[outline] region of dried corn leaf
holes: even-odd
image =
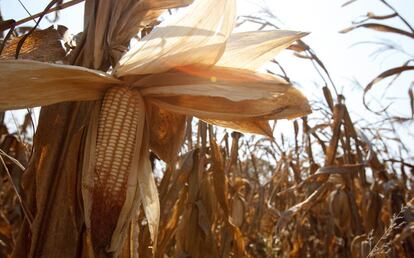
[[[358,28],[365,28],[374,30],[382,32],[396,33],[397,34],[406,36],[412,38],[414,38],[414,33],[408,31],[402,30],[398,28],[382,24],[376,23],[363,23],[365,24],[360,24],[349,27],[340,31],[340,33],[347,33]]]
[[[370,109],[367,102],[366,101],[366,96],[367,92],[371,90],[374,85],[375,85],[384,79],[393,76],[398,76],[402,73],[407,71],[414,70],[414,66],[399,66],[401,67],[397,67],[389,69],[383,72],[379,75],[366,86],[365,86],[364,90],[363,99],[363,103],[367,109],[371,110],[373,109]]]
[[[186,117],[185,115],[173,113],[152,104],[148,104],[148,115],[150,130],[150,147],[152,151],[156,153],[159,158],[168,163],[174,161],[176,158],[180,148],[184,139],[185,128],[186,124]]]
[[[177,198],[178,199],[174,205],[172,209],[172,211],[171,215],[167,218],[168,220],[163,226],[162,230],[160,233],[160,240],[158,245],[157,250],[161,254],[165,252],[165,247],[166,249],[167,245],[171,239],[176,230],[177,226],[178,225],[181,213],[185,208],[185,206],[187,198],[187,192],[183,190]]]
[[[231,121],[221,120],[207,119],[203,119],[205,122],[216,125],[221,126],[226,128],[230,128],[237,131],[245,133],[250,133],[262,135],[272,138],[273,138],[273,132],[268,122],[268,120],[247,120]]]
[[[409,97],[410,101],[411,115],[412,118],[414,118],[414,95],[413,90],[411,87],[408,92]],[[411,86],[414,86],[414,83],[412,83]]]
[[[238,193],[232,198],[231,203],[231,213],[232,221],[236,227],[240,228],[242,225],[244,221],[246,214],[245,200],[241,197],[239,193]]]
[[[299,203],[298,203],[282,213],[280,218],[277,223],[276,228],[278,232],[288,224],[292,218],[294,216],[298,213],[302,211],[306,211],[308,210],[313,206],[323,197],[324,197],[328,190],[330,185],[327,183],[320,186],[309,196],[303,201]]]
[[[230,208],[228,197],[228,183],[227,176],[224,169],[224,162],[219,146],[216,141],[213,135],[211,129],[209,132],[210,143],[212,150],[212,166],[213,174],[214,191],[217,197],[217,200],[224,212],[226,223],[232,235],[235,246],[236,257],[247,257],[244,248],[245,244],[240,229],[234,223]]]
[[[177,66],[196,64],[214,65],[219,59],[223,53],[225,48],[225,44],[233,28],[235,20],[235,0],[205,0],[195,2],[187,9],[182,14],[177,16],[174,20],[165,22],[155,28],[150,34],[145,37],[134,47],[127,52],[121,59],[115,69],[115,74],[119,77],[131,74],[141,74],[158,73],[166,71]]]
[[[352,3],[356,2],[358,0],[350,0],[348,1],[341,5],[343,6],[340,7],[344,7],[351,4]]]
[[[350,205],[348,193],[345,191],[341,189],[336,189],[330,193],[329,198],[329,210],[332,216],[337,227],[345,232],[347,229],[348,231],[351,224],[351,219],[352,217]]]
[[[155,253],[157,244],[158,231],[160,218],[160,206],[157,187],[152,171],[151,164],[150,164],[148,148],[149,146],[149,134],[148,129],[144,133],[144,137],[143,146],[145,147],[141,152],[138,175],[138,182],[143,208],[148,224],[149,229],[153,243],[153,253]]]
[[[307,35],[307,33],[293,31],[279,30],[274,30],[272,31],[261,31],[237,33],[232,34],[226,46],[225,52],[217,64],[217,66],[229,67],[256,70],[278,54],[281,51],[300,38]]]
[[[212,233],[214,217],[217,216],[217,210],[216,208],[218,203],[216,199],[211,176],[207,173],[200,173],[199,169],[200,161],[198,155],[192,155],[188,158],[194,157],[192,161],[193,165],[190,172],[187,184],[188,186],[188,198],[186,201],[186,205],[179,223],[175,237],[177,244],[177,253],[193,257],[219,257],[217,253],[217,245],[215,237]],[[194,152],[195,154],[199,152]]]
[[[388,15],[377,15],[371,12],[368,12],[366,15],[367,19],[383,20],[390,19],[396,17],[398,17],[398,14],[396,13],[392,13]]]
[[[216,67],[208,69],[204,67],[182,67],[180,69],[156,75],[149,75],[136,82],[134,86],[142,88],[141,91],[144,97],[164,108],[173,112],[196,116],[202,119],[225,120],[244,120],[253,118],[264,119],[272,119],[293,118],[305,115],[311,111],[306,99],[300,92],[282,79],[268,75],[260,74],[247,70]]]
[[[228,180],[224,170],[224,161],[223,156],[218,145],[214,136],[211,130],[209,130],[209,135],[212,152],[212,168],[213,172],[212,172],[215,194],[216,192],[217,199],[227,218],[230,214],[228,201],[227,197],[228,193]]]
[[[96,143],[98,128],[100,108],[101,107],[100,102],[95,104],[93,111],[92,109],[91,117],[87,132],[85,143],[85,148],[84,150],[85,154],[83,158],[82,177],[82,196],[83,200],[85,224],[88,231],[88,236],[90,233],[91,218],[92,200],[92,193],[91,189],[93,189],[94,182],[93,178],[95,169],[96,149]],[[92,245],[88,246],[92,251]]]
[[[68,66],[52,64],[26,60],[12,60],[10,61],[0,61],[0,98],[0,110],[6,110],[48,105],[60,102],[73,101],[95,100],[100,98],[106,90],[113,84],[122,83],[115,79],[104,73],[76,66]]]
[[[400,74],[406,71],[414,70],[414,66],[399,66],[401,67],[397,67],[389,69],[383,72],[379,75],[366,86],[364,90],[364,94],[370,90],[371,90],[374,85],[378,83],[382,80],[386,78],[391,76],[395,76]]]

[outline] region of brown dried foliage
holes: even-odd
[[[276,139],[244,136],[236,132],[231,134],[190,118],[170,114],[156,107],[148,107],[153,112],[160,112],[167,120],[179,120],[182,127],[187,126],[186,135],[177,135],[177,139],[165,139],[163,130],[177,130],[154,120],[151,135],[152,145],[169,163],[161,167],[162,175],[159,179],[158,188],[161,205],[160,231],[154,255],[147,223],[142,212],[130,226],[130,237],[124,249],[134,246],[141,257],[262,257],[410,257],[414,252],[414,186],[412,157],[394,156],[388,151],[390,140],[381,131],[355,124],[352,120],[342,95],[333,96],[327,86],[321,93],[324,99],[314,104],[315,114],[293,122],[292,132],[278,132]],[[10,257],[19,232],[31,232],[27,227],[33,223],[32,212],[52,207],[45,205],[36,206],[30,194],[37,186],[53,189],[50,183],[41,180],[49,174],[36,175],[37,185],[31,186],[22,177],[23,173],[19,165],[26,167],[31,147],[26,128],[29,123],[25,123],[17,133],[10,133],[4,123],[4,113],[0,113],[0,253],[0,257]],[[78,63],[97,68],[108,67],[119,54],[120,49],[98,48],[94,52],[102,57],[91,61],[87,56],[94,53],[82,53],[74,57]],[[305,57],[318,65],[324,72],[328,71],[309,46],[300,40],[292,49],[300,57]],[[77,156],[70,151],[82,151],[79,144],[83,136],[82,126],[77,125],[78,130],[70,129],[72,140],[77,139],[66,153]],[[63,104],[59,107],[63,113],[79,112],[91,109],[81,105],[68,107]],[[75,240],[66,243],[78,251],[87,242],[80,233]],[[27,249],[15,251],[16,257],[21,257],[30,252],[30,246],[21,246],[29,236],[21,236],[19,248]],[[40,130],[46,131],[47,118],[60,118],[49,109],[45,111]],[[361,27],[397,33],[382,26],[356,25],[347,31]],[[76,229],[81,231],[83,222],[79,211],[75,211]],[[385,20],[399,15],[379,16],[369,14],[368,19]],[[42,161],[48,153],[41,149],[34,153]],[[264,21],[254,17],[244,17],[250,22],[259,23]],[[64,127],[66,123],[53,120],[52,126]],[[27,179],[34,179],[33,170],[25,171]],[[129,251],[123,251],[119,257],[134,257]],[[47,226],[35,221],[37,227],[47,232]],[[382,73],[379,77],[395,75],[394,70]],[[412,66],[401,66],[395,72],[400,73]],[[159,11],[144,18],[153,21]],[[117,42],[121,45],[131,36],[127,35]],[[58,216],[60,211],[55,211],[44,217]],[[45,166],[42,162],[30,166],[40,167]],[[76,188],[70,185],[66,187],[76,193]],[[89,257],[85,251],[78,257]],[[265,21],[262,26],[274,26]],[[372,88],[372,83],[366,87],[366,92]],[[176,144],[185,138],[183,146]],[[52,155],[57,160],[60,153]],[[137,31],[125,31],[128,35]],[[73,185],[76,178],[68,181]],[[102,47],[107,43],[101,39]],[[42,241],[51,240],[43,236]],[[163,145],[168,143],[167,148],[162,149]],[[86,40],[84,44],[93,44]],[[23,192],[22,184],[26,186]]]

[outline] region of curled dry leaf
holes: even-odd
[[[414,33],[413,33],[403,30],[390,26],[382,24],[374,23],[363,23],[365,24],[360,24],[353,26],[347,28],[340,31],[340,33],[347,33],[353,30],[360,28],[365,28],[374,30],[382,32],[385,32],[394,33],[412,38],[414,38]]]
[[[389,69],[383,72],[379,75],[366,86],[364,90],[364,94],[370,90],[374,85],[375,84],[386,78],[394,75],[398,75],[402,73],[410,70],[414,70],[414,66],[399,66],[401,67],[397,67]]]
[[[329,190],[330,184],[326,183],[321,185],[310,195],[303,201],[291,207],[282,213],[276,225],[276,229],[279,233],[290,221],[295,215],[302,211],[306,211],[316,204],[327,192]]]
[[[397,76],[404,72],[412,70],[414,70],[414,66],[410,66],[406,65],[408,66],[402,66],[389,69],[383,72],[379,75],[366,86],[364,90],[363,101],[364,105],[370,110],[371,110],[366,102],[365,96],[366,98],[366,93],[371,90],[374,85],[378,83],[384,79],[388,77],[397,75]]]
[[[388,15],[377,15],[371,12],[368,12],[366,16],[368,16],[366,17],[370,19],[383,20],[393,18],[398,16],[398,14],[397,13],[393,13]]]

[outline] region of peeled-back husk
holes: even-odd
[[[133,86],[141,89],[141,93],[149,101],[169,111],[194,116],[207,120],[243,121],[250,120],[289,119],[302,116],[310,113],[310,108],[306,98],[299,91],[282,79],[277,77],[258,73],[252,71],[240,69],[217,67],[202,67],[188,66],[157,75],[148,75],[135,82]]]
[[[175,67],[194,64],[213,65],[219,60],[223,53],[228,39],[233,29],[235,21],[235,0],[205,0],[201,1],[196,1],[180,14],[179,14],[170,21],[165,22],[156,27],[153,31],[139,42],[123,56],[116,67],[114,72],[115,76],[120,77],[133,74],[140,74],[161,73]]]
[[[295,41],[308,34],[308,33],[284,30],[273,30],[269,31],[252,31],[232,34],[227,43],[225,52],[216,65],[219,66],[246,69],[255,71],[277,55],[281,51],[290,45]]]
[[[77,101],[96,100],[101,98],[106,90],[115,84],[123,83],[105,73],[77,66],[61,65],[25,60],[7,60],[5,61],[0,61],[0,111],[48,105],[68,101]]]

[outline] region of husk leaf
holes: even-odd
[[[202,119],[207,119],[233,121],[256,119],[274,119],[293,118],[305,115],[310,112],[310,107],[305,97],[296,89],[282,79],[277,77],[256,73],[252,71],[239,69],[216,67],[211,68],[201,67],[183,67],[176,70],[157,75],[149,75],[136,82],[133,86],[141,88],[141,92],[146,99],[169,111],[198,117]]]
[[[27,60],[9,60],[5,61],[0,61],[0,111],[39,106],[43,106],[66,101],[75,101],[95,100],[101,98],[104,92],[110,87],[122,82],[104,73],[77,66],[59,65]]]
[[[120,77],[132,74],[140,74],[161,73],[177,66],[181,66],[193,64],[213,65],[219,60],[223,53],[225,48],[225,44],[233,28],[235,20],[235,0],[205,0],[195,2],[180,15],[177,15],[174,20],[163,23],[155,28],[150,34],[145,37],[126,53],[121,59],[115,69],[115,76]]]
[[[281,51],[300,38],[307,35],[307,33],[294,31],[282,30],[274,30],[270,31],[260,31],[236,33],[232,34],[227,43],[225,52],[216,65],[218,66],[238,68],[253,70],[256,70],[273,58]]]

